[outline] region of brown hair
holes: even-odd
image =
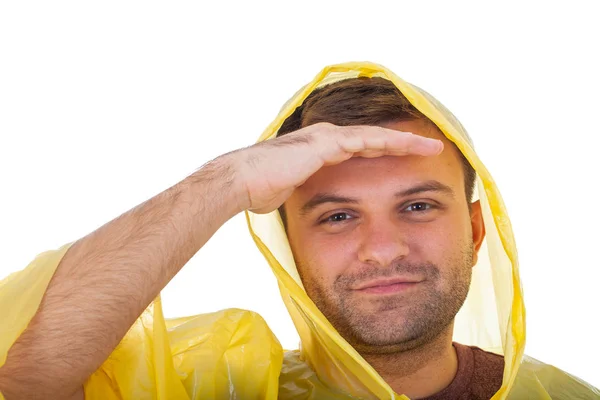
[[[415,108],[391,81],[378,77],[371,78],[365,77],[359,77],[336,82],[314,90],[294,112],[284,121],[277,134],[278,137],[316,123],[327,122],[340,126],[359,125],[369,125],[376,126],[394,122],[418,120],[431,121]],[[476,172],[460,151],[456,148],[463,165],[465,184],[465,193],[468,203],[471,203],[474,190]],[[282,205],[279,210],[285,224],[285,213]]]

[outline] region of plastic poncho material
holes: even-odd
[[[159,297],[148,307],[105,362],[84,384],[86,399],[276,399],[409,399],[404,395],[395,393],[376,371],[340,336],[307,295],[300,280],[279,213],[275,211],[264,215],[246,213],[250,233],[277,278],[281,296],[301,337],[301,349],[284,352],[264,320],[256,313],[235,309],[171,320],[164,318]],[[426,92],[406,82],[384,67],[369,62],[353,62],[326,67],[290,99],[260,137],[259,141],[273,139],[282,124],[313,90],[329,83],[358,76],[381,77],[392,81],[413,105],[433,122],[461,151],[478,173],[476,195],[481,202],[487,234],[474,269],[470,292],[455,321],[454,341],[502,354],[505,360],[503,384],[492,399],[600,399],[600,391],[561,370],[524,356],[525,336],[525,314],[516,248],[510,221],[499,191],[490,174],[475,152],[471,140],[460,122],[441,104]],[[7,353],[36,312],[46,288],[62,257],[68,249],[68,245],[60,249],[40,254],[28,267],[0,281],[0,367],[5,363]]]

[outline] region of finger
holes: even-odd
[[[411,155],[432,156],[440,154],[443,150],[444,145],[441,140],[426,137],[414,134],[407,135],[403,132],[395,131],[398,133],[389,133],[386,137],[386,149],[389,154],[398,155]]]
[[[392,155],[409,155],[409,154],[426,156],[439,154],[443,149],[443,143],[439,140],[425,137],[408,132],[404,132],[380,127],[368,126],[350,126],[348,127],[336,127],[340,130],[338,134],[337,141],[341,148],[345,151],[356,153],[371,150],[383,150]]]

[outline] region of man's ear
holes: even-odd
[[[473,259],[473,266],[477,263],[478,257],[478,253],[480,249],[486,234],[484,221],[483,218],[480,201],[478,200],[471,204],[470,218],[471,222],[473,239],[474,250]]]

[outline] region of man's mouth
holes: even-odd
[[[357,286],[354,290],[360,293],[369,294],[393,294],[409,290],[413,288],[423,281],[415,278],[407,278],[399,277],[397,278],[387,278],[383,279],[381,278],[363,283]]]

